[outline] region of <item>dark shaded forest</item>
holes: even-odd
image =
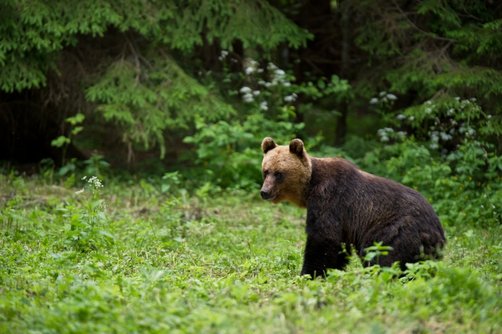
[[[76,2],[4,1],[1,8],[0,79],[1,159],[14,164],[36,164],[50,158],[58,167],[98,157],[115,167],[149,171],[183,168],[210,168],[222,161],[246,160],[240,157],[250,149],[256,150],[265,134],[284,140],[299,137],[309,141],[312,148],[338,147],[355,156],[360,152],[351,152],[353,139],[379,141],[378,133],[388,128],[396,130],[383,144],[402,140],[399,136],[429,142],[438,153],[455,150],[466,138],[461,131],[464,117],[483,140],[500,150],[501,40],[501,5],[496,1],[321,1],[317,2],[299,1],[197,1],[162,4],[139,1],[82,1]],[[224,173],[241,173],[244,161],[235,161],[235,166]],[[218,175],[224,179],[231,175]],[[448,115],[450,109],[457,113]]]

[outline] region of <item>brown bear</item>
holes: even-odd
[[[364,258],[365,250],[377,242],[392,247],[387,255],[377,258],[364,265],[375,265],[389,266],[398,261],[404,271],[406,264],[429,258],[439,258],[441,249],[445,243],[444,231],[431,205],[416,191],[391,180],[364,172],[348,161],[340,158],[317,158],[309,156],[304,148],[304,143],[299,139],[292,140],[288,146],[278,146],[271,137],[263,138],[261,146],[264,154],[262,169],[264,181],[261,191],[261,198],[275,203],[286,200],[307,209],[306,233],[307,238],[301,275],[325,276],[327,268],[343,269],[348,262],[351,248],[355,248],[360,258]]]

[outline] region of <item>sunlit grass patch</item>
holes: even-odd
[[[326,333],[419,333],[498,332],[501,313],[500,264],[500,227],[445,228],[449,239],[443,261],[412,265],[409,276],[401,277],[397,268],[364,268],[358,258],[353,258],[346,271],[331,271],[327,279],[310,280],[299,276],[304,242],[304,211],[288,205],[271,205],[257,200],[253,195],[236,192],[200,197],[186,194],[164,195],[154,187],[126,184],[116,181],[104,182],[104,188],[95,188],[76,194],[83,187],[68,188],[61,184],[55,187],[40,180],[12,176],[2,185],[10,197],[0,205],[0,332],[56,332],[61,333],[90,332],[128,332],[235,333],[239,332],[282,333],[315,331]]]

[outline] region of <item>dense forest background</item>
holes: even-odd
[[[446,156],[468,142],[484,151],[500,153],[502,74],[502,5],[497,1],[259,1],[223,1],[215,0],[182,2],[106,1],[3,1],[0,9],[0,129],[0,159],[18,164],[53,161],[57,166],[76,165],[81,161],[111,164],[116,167],[155,172],[193,167],[207,179],[223,186],[258,182],[259,143],[264,136],[272,136],[282,142],[297,136],[306,140],[309,148],[324,153],[334,153],[334,147],[355,159],[360,158],[379,142],[389,146],[409,139],[422,142],[431,155]]]
[[[214,189],[227,188],[256,189],[260,182],[260,140],[269,135],[284,143],[295,137],[303,138],[313,154],[345,156],[371,172],[394,178],[427,193],[437,205],[466,188],[473,190],[461,207],[485,194],[489,203],[500,207],[502,113],[500,100],[502,95],[502,5],[495,1],[269,1],[205,1],[180,2],[102,1],[53,2],[39,1],[3,1],[0,13],[0,95],[0,158],[9,165],[28,171],[56,168],[60,177],[80,172],[100,176],[105,172],[125,170],[163,176],[190,189],[210,184]],[[485,213],[499,219],[501,210]]]

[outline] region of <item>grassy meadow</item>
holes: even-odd
[[[299,276],[304,240],[304,211],[286,204],[274,205],[260,201],[257,194],[233,191],[211,192],[209,187],[200,188],[191,195],[182,190],[161,192],[153,180],[99,182],[95,179],[80,181],[71,186],[62,181],[50,182],[44,177],[23,177],[5,173],[0,178],[0,333],[390,333],[498,333],[502,332],[501,265],[501,226],[481,228],[445,225],[448,241],[443,262],[428,262],[410,267],[408,276],[396,278],[396,269],[363,268],[358,259],[354,259],[346,271],[332,271],[327,279],[309,280]]]

